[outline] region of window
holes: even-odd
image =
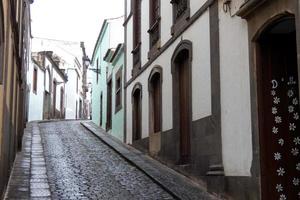
[[[133,52],[132,50],[133,58],[133,75],[139,69],[141,64],[140,59],[141,55],[140,51],[141,37],[141,0],[133,0]]]
[[[149,13],[150,23],[150,27],[148,31],[148,32],[150,35],[150,50],[157,44],[160,38],[160,1],[158,0],[154,0],[150,1],[150,9]],[[156,50],[158,48],[157,46]]]
[[[122,107],[122,101],[121,103],[122,99],[122,78],[121,80],[122,74],[122,69],[120,68],[116,74],[115,82],[116,80],[115,87],[115,113],[117,113]]]
[[[36,95],[37,91],[37,80],[38,72],[37,68],[34,68],[33,75],[33,93],[35,93]]]
[[[173,7],[173,25],[171,29],[171,33],[172,35],[177,31],[182,28],[185,23],[189,18],[190,17],[189,0],[171,0],[171,3]]]

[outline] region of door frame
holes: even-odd
[[[135,111],[135,103],[136,105],[135,98],[135,94],[138,90],[140,92],[139,97],[139,102],[138,106],[139,108],[139,112],[140,120],[138,121],[139,125],[139,140],[142,139],[142,91],[143,93],[141,82],[140,84],[139,82],[134,85],[131,96],[132,98],[132,131],[132,143],[135,143],[133,142],[138,140],[135,140],[134,139],[136,135],[135,130],[135,120],[134,122],[135,116],[134,117]]]
[[[300,32],[299,34],[300,26],[300,9],[298,11],[297,8],[300,8],[300,2],[296,0],[287,0],[283,1],[269,1],[261,5],[254,10],[252,10],[250,14],[241,17],[247,20],[248,26],[249,59],[250,88],[251,102],[251,112],[252,134],[252,162],[250,171],[253,179],[257,181],[257,187],[261,194],[262,187],[260,187],[261,168],[260,144],[259,119],[258,105],[259,99],[259,93],[258,89],[259,77],[257,73],[259,66],[259,46],[257,42],[258,39],[265,29],[271,25],[276,21],[281,18],[285,16],[294,15],[296,23],[297,46],[298,62],[298,79],[300,78],[299,74],[300,70]]]
[[[185,164],[189,163],[192,152],[191,151],[191,147],[192,125],[192,59],[193,55],[192,48],[192,42],[188,40],[182,40],[177,46],[175,49],[171,59],[171,72],[172,76],[173,110],[173,127],[174,133],[178,139],[178,141],[176,145],[178,150],[177,159],[177,163],[180,164]],[[187,51],[188,53],[187,61],[188,63],[186,67],[188,67],[188,79],[189,81],[187,86],[189,90],[188,92],[189,96],[187,97],[188,99],[189,105],[187,106],[188,112],[188,124],[189,130],[187,134],[188,144],[188,153],[187,158],[183,158],[181,154],[181,145],[180,120],[180,116],[177,114],[181,112],[180,111],[179,90],[178,91],[179,86],[179,82],[178,65],[176,61],[177,57],[184,51]]]

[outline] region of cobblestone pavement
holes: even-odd
[[[114,151],[81,126],[79,122],[74,121],[43,123],[39,124],[43,144],[48,180],[50,187],[51,195],[52,199],[62,199],[66,200],[77,199],[118,199],[122,200],[131,199],[149,199],[153,200],[160,199],[174,199],[169,194],[156,184],[148,177],[136,168],[131,165]]]

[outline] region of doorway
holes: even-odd
[[[107,118],[106,129],[109,130],[112,128],[112,83],[111,78],[109,82],[108,80],[107,87]]]
[[[57,83],[55,79],[53,82],[53,118],[56,118],[56,95]]]
[[[260,143],[262,194],[263,199],[298,199],[300,190],[300,166],[299,151],[300,147],[299,94],[298,72],[297,65],[296,33],[294,17],[289,16],[276,21],[265,30],[260,37],[257,42],[258,83],[258,105],[259,121]]]
[[[132,137],[133,142],[141,139],[141,111],[142,107],[141,102],[141,96],[142,94],[141,87],[142,86],[138,85],[137,86],[133,91],[132,97],[133,99],[133,105],[132,109],[133,113],[133,139]]]
[[[179,137],[179,155],[178,164],[182,165],[190,163],[191,147],[190,141],[191,129],[191,123],[192,119],[191,112],[192,108],[191,87],[191,67],[192,47],[192,43],[189,41],[183,40],[177,47],[172,57],[172,65],[173,87],[173,123],[174,131]]]

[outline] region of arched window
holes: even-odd
[[[192,47],[192,43],[186,40],[182,40],[176,48],[173,54],[171,62],[172,63],[171,70],[172,68],[173,91],[173,129],[175,134],[179,136],[179,158],[178,163],[183,164],[190,162],[190,156],[191,152],[190,142],[192,115],[192,93],[191,89],[192,85],[191,78],[191,73]]]
[[[141,131],[142,113],[142,85],[139,83],[137,83],[134,87],[132,93],[132,133],[132,141],[140,140],[142,137]]]
[[[162,68],[159,66],[157,66],[152,69],[148,80],[149,98],[149,118],[150,122],[149,126],[150,130],[150,133],[156,133],[161,132],[162,126]]]

